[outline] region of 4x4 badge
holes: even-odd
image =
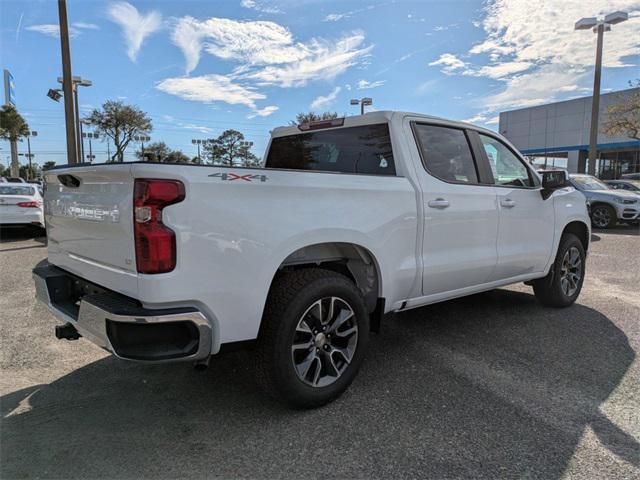
[[[233,173],[219,173],[221,172],[209,175],[209,177],[219,177],[222,181],[226,181],[243,180],[248,182],[252,182],[254,180],[258,180],[261,182],[265,182],[269,178],[265,175],[255,174],[250,174],[240,175]]]

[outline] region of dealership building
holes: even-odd
[[[499,132],[505,136],[525,155],[533,158],[535,164],[565,168],[571,173],[585,172],[587,167],[590,130],[592,96],[504,112],[499,114]],[[600,98],[599,132],[597,145],[598,151],[596,174],[601,178],[607,179],[618,178],[623,174],[640,172],[640,141],[623,137],[610,137],[602,132],[602,126],[607,119],[607,106],[627,101],[631,95],[640,93],[640,87],[603,94]]]

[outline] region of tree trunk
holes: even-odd
[[[17,140],[10,140],[11,158],[11,167],[10,169],[12,177],[19,177],[19,164],[18,157]]]

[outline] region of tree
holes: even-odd
[[[31,179],[35,179],[41,177],[41,169],[37,163],[32,163],[31,166],[24,164],[19,166],[19,177],[20,177],[28,181]],[[30,169],[30,174],[29,172]]]
[[[241,132],[231,129],[225,131],[218,137],[206,143],[203,148],[204,154],[203,156],[213,164],[234,166],[238,161],[243,166],[253,166],[260,162],[255,155],[250,151],[250,147],[245,141],[245,137]]]
[[[610,136],[628,137],[633,139],[640,140],[640,92],[636,92],[630,95],[625,95],[620,97],[620,102],[609,106],[607,109],[608,117],[603,126],[603,132]],[[640,87],[640,80],[636,80],[636,86]]]
[[[9,141],[11,145],[11,155],[12,159],[11,170],[12,175],[17,175],[19,168],[17,146],[17,141],[29,134],[29,126],[22,116],[18,113],[15,107],[11,105],[5,105],[0,110],[0,138]]]
[[[136,151],[136,157],[142,161],[159,162],[164,162],[166,157],[170,154],[171,150],[165,142],[154,142],[145,146],[144,151],[144,157],[141,150]]]
[[[299,113],[296,117],[295,121],[292,121],[291,124],[295,125],[317,121],[325,120],[329,120],[333,119],[338,118],[338,112],[325,112],[321,114],[317,114],[313,112],[308,112],[306,113]]]
[[[56,162],[52,161],[47,161],[43,163],[42,170],[47,170],[55,166],[56,164]]]
[[[126,105],[120,101],[114,101],[110,100],[103,103],[102,110],[94,109],[90,115],[86,118],[87,122],[95,127],[97,131],[105,135],[113,140],[116,150],[112,156],[111,161],[116,161],[123,162],[124,158],[124,153],[130,141],[137,135],[148,135],[153,129],[151,120],[146,114],[136,106]]]
[[[142,150],[139,150],[135,153],[137,158],[143,161],[171,163],[189,163],[190,161],[189,157],[179,150],[173,150],[164,142],[155,142],[145,146],[143,157]]]
[[[172,150],[169,154],[165,159],[165,162],[170,163],[190,163],[190,158],[180,150]]]

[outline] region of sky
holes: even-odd
[[[193,157],[197,150],[190,140],[213,138],[229,127],[243,132],[258,157],[263,155],[272,128],[289,123],[299,112],[332,110],[345,115],[357,114],[360,108],[348,105],[351,98],[373,97],[373,109],[412,111],[472,122],[497,130],[498,112],[591,94],[596,35],[589,31],[573,31],[574,22],[582,17],[603,15],[618,10],[628,11],[630,19],[605,34],[602,91],[628,89],[628,82],[640,78],[640,0],[579,0],[329,1],[312,0],[136,1],[67,0],[73,74],[92,80],[93,86],[80,89],[80,109],[83,116],[107,100],[118,100],[141,107],[153,120],[152,141],[163,141]],[[51,0],[0,0],[0,53],[2,68],[10,70],[15,80],[17,107],[38,136],[31,142],[36,164],[49,160],[65,163],[64,107],[45,96],[49,88],[57,88],[61,67],[57,1]],[[106,161],[107,143],[93,142],[95,162]],[[9,145],[2,141],[0,155],[4,165],[8,163]],[[134,148],[128,148],[126,159],[133,159]],[[22,153],[27,144],[18,145]]]

